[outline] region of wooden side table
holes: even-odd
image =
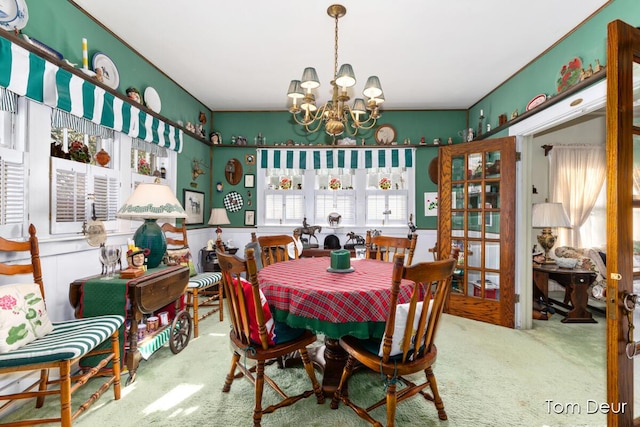
[[[143,319],[143,315],[151,314],[175,302],[177,307],[187,287],[189,278],[189,268],[181,266],[150,268],[144,275],[131,279],[124,279],[117,277],[110,280],[101,280],[101,276],[93,276],[76,280],[70,284],[69,293],[69,299],[77,318],[95,316],[103,314],[114,314],[125,315],[130,324],[130,328],[126,336],[126,349],[122,356],[129,372],[128,384],[134,381],[137,369],[142,357],[139,350],[138,329],[138,323]],[[158,329],[155,334],[161,334],[168,326]],[[120,335],[125,338],[125,333]]]
[[[561,285],[567,288],[570,293],[570,310],[562,321],[564,323],[597,323],[587,308],[589,287],[594,281],[596,277],[596,273],[590,270],[576,269],[564,269],[555,265],[542,265],[533,267],[533,279],[535,287],[538,291],[544,298],[546,303],[549,301],[548,292],[548,280],[553,279]],[[555,301],[561,305],[565,305]]]

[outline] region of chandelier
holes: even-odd
[[[346,130],[349,135],[356,135],[359,129],[372,129],[380,115],[380,105],[385,101],[378,76],[369,76],[362,94],[367,98],[367,102],[362,98],[356,98],[352,107],[346,103],[350,100],[347,89],[355,85],[356,81],[352,66],[348,64],[342,64],[338,71],[338,20],[346,14],[346,8],[338,3],[328,7],[327,14],[335,19],[335,32],[334,65],[333,79],[330,83],[333,87],[331,100],[318,108],[315,102],[315,95],[311,92],[321,85],[314,67],[306,67],[301,80],[292,80],[289,86],[288,97],[292,98],[292,105],[290,111],[296,123],[303,126],[310,133],[318,132],[324,123],[325,132],[334,137],[340,135]]]

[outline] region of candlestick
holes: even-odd
[[[86,38],[82,38],[82,55],[83,67],[84,69],[88,69],[88,53],[87,40]]]

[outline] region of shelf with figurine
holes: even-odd
[[[114,89],[102,79],[96,76],[96,73],[86,68],[76,68],[74,64],[65,59],[63,55],[55,50],[55,54],[43,48],[44,43],[37,44],[23,34],[17,35],[12,32],[6,31],[0,31],[0,37],[1,37],[16,45],[64,70],[69,72],[83,79],[100,88],[123,101],[128,103],[163,122],[180,129],[186,134],[207,144],[210,144],[204,135],[188,129],[183,125],[173,121],[153,110],[144,104],[144,102],[137,102],[132,98]]]

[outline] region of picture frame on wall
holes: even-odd
[[[254,188],[255,184],[255,175],[251,174],[246,174],[244,177],[244,187],[247,188]]]
[[[202,192],[185,189],[183,191],[183,204],[187,217],[185,220],[185,224],[204,224],[205,196],[206,195]]]
[[[255,226],[255,210],[246,210],[245,213],[244,225],[247,226]]]

